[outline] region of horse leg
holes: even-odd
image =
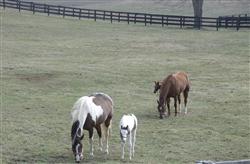
[[[121,140],[121,159],[124,159],[124,152],[125,142],[122,142]]]
[[[101,152],[102,150],[103,145],[102,140],[102,133],[100,125],[99,124],[96,128],[99,138],[99,148]]]
[[[105,152],[108,154],[109,154],[108,148],[109,150],[108,140],[111,128],[112,116],[109,116],[105,122],[103,126],[104,128],[103,127],[105,134],[106,148]]]
[[[178,99],[179,107],[179,112],[181,115],[181,95],[178,95]]]
[[[93,147],[93,129],[92,127],[89,131],[89,137],[90,151],[90,157],[93,158],[94,157],[93,150],[94,152]]]
[[[170,116],[170,98],[167,98],[167,104],[168,112],[168,116]]]
[[[184,93],[184,100],[185,110],[185,114],[187,114],[187,102],[188,94],[188,90],[185,90]]]
[[[134,150],[136,139],[136,128],[133,133],[133,137],[132,140],[133,138],[132,143],[132,157],[134,157],[135,150]]]
[[[129,137],[129,158],[131,161],[132,157],[131,159],[132,155],[132,134],[130,132]]]
[[[174,102],[175,112],[175,116],[177,116],[177,98],[179,96],[174,97]]]

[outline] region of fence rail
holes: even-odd
[[[213,27],[217,29],[217,30],[222,27],[225,28],[235,28],[238,30],[241,28],[250,28],[250,19],[249,15],[242,15],[244,16],[239,15],[238,17],[233,16],[229,17],[228,16],[215,18],[209,17],[203,17],[199,18],[190,16],[166,15],[154,14],[142,13],[128,12],[124,12],[104,10],[99,10],[79,8],[61,6],[59,5],[51,5],[39,3],[30,2],[17,0],[0,0],[0,5],[4,8],[11,8],[19,10],[19,13],[21,10],[32,11],[34,15],[36,13],[45,13],[49,16],[50,15],[59,15],[64,17],[66,16],[71,17],[75,17],[79,19],[85,18],[83,19],[104,20],[108,20],[112,23],[113,21],[122,22],[127,22],[128,24],[132,23],[136,24],[137,23],[142,23],[148,25],[157,24],[163,26],[167,26],[171,25],[178,26],[181,28],[186,27],[193,27],[198,24],[198,28],[205,27]]]

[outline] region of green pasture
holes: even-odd
[[[193,11],[192,0],[80,0],[73,0],[69,1],[65,0],[64,1],[60,0],[25,0],[27,1],[31,1],[39,3],[45,3],[49,4],[69,6],[85,8],[105,10],[126,11],[134,12],[153,13],[157,14],[178,15],[186,15],[193,16]],[[215,17],[236,14],[234,15],[240,14],[249,13],[249,0],[205,0],[203,4],[203,16],[208,17]]]
[[[249,30],[222,29],[218,30],[211,28],[199,30],[187,29],[180,29],[175,27],[147,26],[140,24],[113,23],[101,21],[71,19],[53,16],[49,17],[44,14],[33,14],[29,12],[18,12],[12,9],[0,10],[0,34],[1,74],[1,163],[73,163],[74,159],[72,154],[70,137],[71,119],[70,112],[74,103],[79,97],[96,92],[105,92],[113,98],[114,104],[114,115],[110,145],[110,155],[106,156],[97,149],[98,141],[95,132],[95,156],[92,160],[88,158],[89,145],[88,139],[84,138],[84,162],[91,163],[146,163],[150,164],[167,163],[194,163],[199,160],[234,160],[250,158],[250,108],[249,104],[250,96],[250,84],[249,47],[250,35]],[[185,71],[189,73],[191,84],[188,105],[188,114],[174,117],[173,105],[171,109],[172,115],[168,118],[160,120],[156,107],[158,95],[153,94],[153,81],[162,79],[167,75],[179,70]],[[120,142],[118,125],[121,116],[126,113],[133,113],[137,116],[139,124],[134,158],[129,162],[127,148],[124,161],[120,161]]]

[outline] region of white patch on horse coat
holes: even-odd
[[[131,131],[132,131],[132,130],[134,127],[135,125],[137,128],[137,119],[134,114],[129,114],[131,115],[123,115],[122,119],[121,117],[120,126],[121,129],[121,126],[124,127],[128,126],[128,130]]]
[[[97,106],[93,101],[94,96],[88,97],[89,96],[84,96],[80,98],[76,102],[73,107],[72,118],[72,122],[79,120],[80,124],[79,126],[81,129],[82,130],[86,120],[88,114],[90,114],[91,117],[94,122],[96,123],[96,121],[103,113],[103,108],[102,110],[101,106]]]

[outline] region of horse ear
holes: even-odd
[[[157,100],[158,105],[159,104],[159,100]]]
[[[126,129],[128,129],[128,125],[127,124]]]

